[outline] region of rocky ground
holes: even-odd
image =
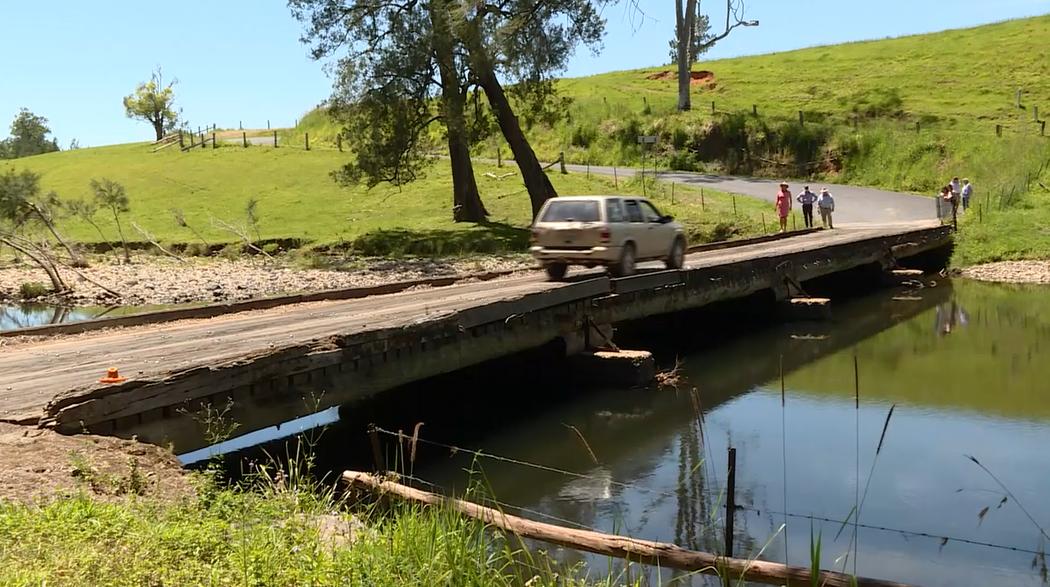
[[[63,277],[75,291],[60,298],[53,296],[39,298],[32,301],[79,306],[106,305],[165,305],[191,303],[236,301],[283,294],[355,287],[364,287],[399,281],[492,271],[526,269],[534,265],[528,257],[473,257],[469,259],[330,259],[323,269],[305,268],[291,259],[263,261],[208,259],[188,259],[184,262],[163,258],[143,256],[128,264],[116,264],[111,261],[97,262],[88,268],[78,270],[82,275],[63,269]],[[0,300],[18,301],[22,283],[49,284],[46,274],[37,267],[0,263]],[[119,299],[98,285],[121,293]]]
[[[985,281],[1008,283],[1021,283],[1050,285],[1050,261],[1006,261],[970,267],[962,270],[961,275],[968,278]]]

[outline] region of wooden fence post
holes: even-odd
[[[246,136],[246,132],[242,132],[242,135],[243,147],[246,148],[248,147],[248,142]]]
[[[736,454],[736,448],[728,448],[728,455],[727,490],[726,499],[725,550],[725,557],[733,557],[733,547],[734,525],[735,512],[737,508],[735,501]]]
[[[195,134],[191,132],[190,134],[191,142],[191,148],[195,147],[196,145],[195,138]]]
[[[497,146],[496,152],[497,156],[497,167],[501,169],[503,165],[501,151],[500,147]]]
[[[734,210],[734,216],[738,215],[737,214],[737,206],[735,197],[735,193],[732,197],[733,206]]]
[[[340,153],[341,151],[342,153],[342,143],[341,134],[337,134],[337,147]]]
[[[757,111],[757,104],[753,104],[753,115],[756,116],[757,116],[758,112]]]
[[[671,202],[672,206],[674,204],[675,194],[675,184],[676,183],[672,182]]]
[[[702,211],[706,211],[705,198],[704,194],[704,190],[705,189],[701,188],[701,199]]]
[[[180,129],[179,134],[179,139],[180,149],[185,147],[184,146],[184,140],[183,133]]]
[[[919,133],[920,131],[920,122],[918,121],[916,121],[915,128],[916,128],[916,132]]]
[[[277,148],[278,144],[278,143],[277,130],[273,131],[274,144],[274,148]]]
[[[309,139],[309,135],[308,133],[304,133],[305,139],[305,150],[309,151],[310,150]]]
[[[1022,89],[1018,89],[1016,93],[1016,107],[1020,109],[1022,105],[1021,101],[1022,97]]]
[[[1001,136],[1001,125],[996,123],[995,130],[997,136]]]
[[[217,148],[216,132],[212,132],[212,139],[213,149]]]
[[[1039,110],[1037,105],[1035,105],[1034,107],[1033,105],[1034,115],[1034,120],[1035,122],[1039,122]]]
[[[565,164],[565,159],[564,152],[560,152],[559,157],[560,169],[560,173],[563,174],[567,174],[567,172]]]
[[[383,461],[382,453],[378,436],[378,432],[374,424],[370,424],[368,428],[368,433],[374,461],[375,473],[383,473],[385,468]]]
[[[617,169],[614,165],[613,169],[614,171],[614,187],[618,189],[618,182]]]
[[[1044,121],[1041,121],[1041,127],[1040,132],[1041,136],[1044,136],[1045,134],[1046,120],[1042,120]]]
[[[716,112],[716,106],[714,101],[712,101],[711,106],[712,114],[715,114]]]
[[[270,122],[271,121],[267,120],[267,128],[269,131],[270,127]]]

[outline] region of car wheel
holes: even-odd
[[[636,267],[636,261],[634,245],[631,243],[627,243],[622,248],[620,257],[617,263],[610,268],[610,271],[614,277],[626,277],[634,274]]]
[[[667,269],[680,269],[684,266],[685,248],[685,244],[684,239],[677,237],[665,262]]]
[[[567,263],[551,263],[544,266],[547,274],[551,280],[560,280],[565,277],[567,270]]]

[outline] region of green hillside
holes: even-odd
[[[373,189],[340,186],[329,175],[348,159],[336,150],[234,145],[180,152],[175,148],[153,153],[145,143],[58,152],[0,163],[0,171],[28,169],[42,174],[42,186],[65,199],[90,199],[90,180],[104,177],[125,185],[131,209],[121,220],[128,240],[145,241],[131,225],[132,221],[156,239],[170,245],[199,242],[191,230],[176,223],[174,210],[182,210],[186,222],[211,245],[240,242],[238,236],[221,228],[219,221],[246,228],[246,207],[249,199],[257,199],[258,234],[249,227],[252,239],[297,241],[301,244],[350,248],[365,254],[456,254],[474,252],[523,252],[527,246],[531,211],[528,196],[514,167],[479,163],[474,166],[483,201],[490,213],[490,222],[482,226],[451,221],[451,178],[447,162],[437,160],[425,179],[399,188],[383,184]],[[657,185],[650,179],[646,188],[655,203],[686,223],[694,243],[771,232],[773,220],[768,204],[745,198],[733,197],[706,189],[702,201],[699,192],[678,187],[672,204],[669,186]],[[643,185],[635,180],[618,182],[584,174],[563,175],[552,169],[549,176],[560,194],[642,193]],[[81,243],[102,242],[97,230],[82,219],[66,216],[59,221],[64,232]],[[119,242],[113,219],[100,212],[95,220],[110,242]],[[769,226],[760,225],[764,212]]]
[[[573,100],[562,120],[528,129],[529,138],[541,159],[551,161],[564,152],[567,162],[639,166],[641,154],[637,134],[659,135],[661,141],[655,152],[661,168],[771,177],[811,178],[932,195],[954,175],[971,178],[978,192],[974,213],[964,217],[955,264],[968,264],[1000,260],[1050,257],[1050,234],[1040,228],[1050,224],[1050,192],[1038,184],[1050,185],[1050,129],[1041,137],[1042,124],[1035,121],[1037,106],[1041,123],[1050,112],[1050,15],[947,32],[813,48],[781,53],[704,62],[694,66],[693,111],[677,113],[677,83],[672,65],[562,80],[558,89]],[[336,128],[321,112],[310,112],[287,137],[299,142],[308,131],[312,141],[333,141]],[[479,156],[495,157],[497,148],[507,157],[507,145],[495,140],[476,149]],[[1018,88],[1022,90],[1021,108],[1016,103]]]

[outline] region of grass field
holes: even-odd
[[[527,194],[517,174],[500,180],[484,175],[514,173],[517,168],[482,164],[475,165],[483,200],[491,215],[489,224],[455,224],[451,218],[451,180],[447,162],[437,161],[425,179],[399,189],[384,184],[372,190],[340,187],[328,174],[345,162],[347,156],[334,150],[229,146],[201,149],[183,153],[171,149],[152,154],[144,143],[55,153],[0,163],[0,173],[10,168],[41,172],[43,187],[67,199],[90,198],[90,179],[104,177],[124,184],[131,201],[130,211],[121,219],[128,240],[145,241],[129,224],[133,221],[162,244],[191,243],[197,240],[192,231],[176,223],[173,210],[182,210],[187,223],[211,245],[239,242],[239,237],[216,226],[214,218],[245,228],[255,241],[299,241],[304,245],[341,247],[372,255],[524,252],[527,245],[531,213]],[[668,187],[648,182],[655,203],[687,224],[693,243],[759,234],[772,228],[771,206],[755,200],[736,196],[736,214],[731,196],[707,190],[702,204],[698,192],[678,188],[672,205]],[[561,195],[620,193],[642,194],[642,184],[636,180],[618,182],[582,174],[563,175],[552,169],[550,178]],[[76,217],[61,220],[62,229],[83,244],[102,241],[96,229]],[[101,213],[95,219],[110,242],[119,242],[113,219]],[[257,199],[258,232],[246,222],[247,201]],[[763,212],[770,226],[760,225]]]
[[[1050,185],[1050,131],[1043,137],[1035,113],[1042,122],[1050,112],[1050,47],[1042,40],[1050,37],[1050,15],[941,33],[862,42],[700,63],[692,69],[711,73],[704,83],[693,86],[693,111],[676,112],[676,79],[663,75],[672,65],[562,80],[558,88],[573,100],[564,120],[531,128],[528,137],[542,160],[553,161],[563,152],[568,162],[627,166],[640,164],[641,152],[635,138],[641,134],[659,135],[661,143],[653,150],[663,168],[773,177],[806,177],[933,196],[953,175],[972,179],[983,210],[964,219],[955,265],[1050,256],[1050,234],[1043,228],[1050,219],[1050,195],[1038,183]],[[337,130],[322,113],[315,111],[303,116],[297,128],[286,133],[287,139],[300,144],[308,131],[312,144],[332,144]],[[500,138],[478,147],[476,155],[493,158],[498,147],[506,157],[510,151]],[[1018,89],[1022,90],[1021,108],[1016,103]]]

